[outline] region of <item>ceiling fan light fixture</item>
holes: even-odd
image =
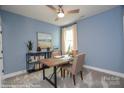
[[[63,18],[64,17],[64,13],[63,12],[59,12],[58,15],[59,18]]]

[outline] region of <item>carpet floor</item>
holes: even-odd
[[[115,76],[100,72],[88,69],[84,69],[83,72],[83,80],[81,80],[80,75],[80,74],[76,76],[76,85],[74,86],[72,77],[70,77],[70,76],[66,74],[65,78],[61,78],[60,73],[59,71],[57,74],[57,84],[58,88],[124,88],[124,78],[122,78]],[[24,74],[9,78],[2,81],[2,87],[5,88],[53,88],[53,87],[50,83],[45,80],[41,79],[43,78],[42,74],[42,70],[40,71],[34,72],[29,74],[29,73]],[[51,69],[47,69],[46,71],[46,75],[49,76],[53,70],[52,67]]]

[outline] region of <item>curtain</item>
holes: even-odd
[[[64,53],[68,52],[66,50],[66,44],[67,46],[65,39],[66,41],[66,31],[68,30],[72,31],[72,50],[78,50],[77,45],[77,24],[74,24],[74,25],[67,27],[62,28],[62,53],[66,54]]]
[[[65,38],[66,32],[66,28],[62,28],[62,54],[65,54],[66,50],[65,52]]]
[[[75,25],[72,25],[72,29],[73,37],[73,45],[72,50],[78,50],[77,45],[77,24],[73,24]]]

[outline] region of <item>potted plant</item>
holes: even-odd
[[[32,51],[33,45],[31,39],[29,42],[28,40],[27,47],[29,52]]]

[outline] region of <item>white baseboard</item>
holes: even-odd
[[[23,71],[20,71],[8,74],[4,74],[2,77],[3,80],[8,78],[13,77],[19,75],[24,74],[28,71],[25,70],[21,70]]]
[[[116,76],[124,78],[124,73],[121,73],[109,70],[99,68],[87,65],[85,65],[82,67],[89,69],[95,70],[101,72],[102,72]]]

